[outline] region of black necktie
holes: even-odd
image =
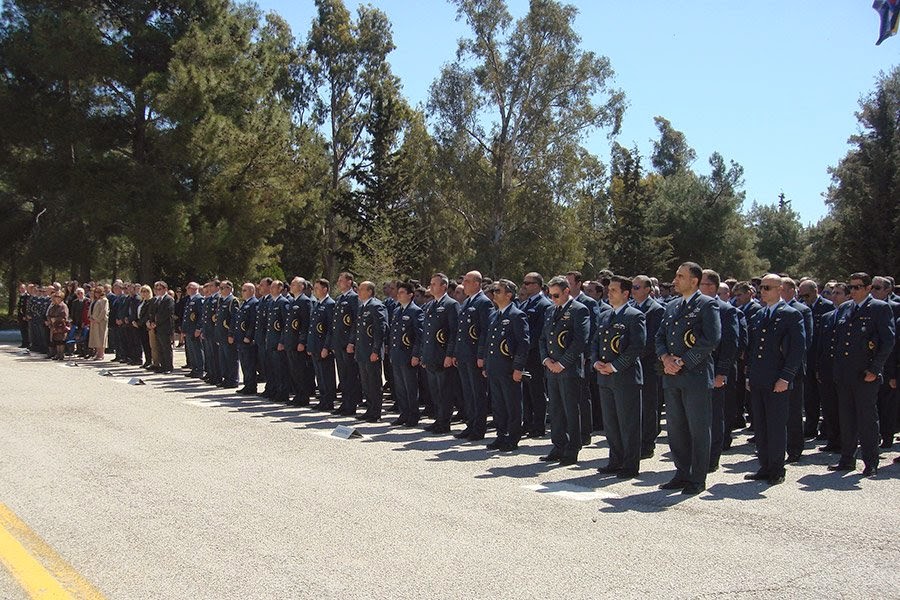
[[[562,313],[562,308],[564,307],[558,306],[556,309],[554,317],[554,323],[555,323],[559,320]]]

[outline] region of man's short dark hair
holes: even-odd
[[[328,279],[322,278],[320,278],[315,281],[315,283],[327,290],[330,289],[330,283]]]
[[[569,285],[566,276],[559,275],[552,278],[548,283],[548,288],[556,286],[557,288],[569,290]]]
[[[263,284],[267,285],[271,285],[273,282],[273,278],[269,277],[264,277],[260,280]]]
[[[718,288],[721,281],[720,276],[717,272],[711,269],[703,269],[701,274],[707,276],[714,285]]]
[[[701,267],[697,263],[688,261],[681,264],[678,268],[684,267],[688,269],[691,278],[696,278],[698,282],[702,279],[703,271]]]
[[[571,276],[572,276],[577,284],[583,282],[583,276],[581,272],[576,270],[571,270],[566,273],[566,277]]]
[[[632,280],[626,277],[619,275],[612,275],[610,278],[610,284],[616,282],[620,283],[620,290],[623,292],[628,292],[630,296],[632,288]]]
[[[858,272],[851,274],[849,280],[858,280],[862,282],[865,287],[871,285],[872,280],[870,275],[864,272]]]
[[[398,290],[403,289],[407,293],[411,295],[415,293],[415,288],[411,282],[401,282],[396,282],[396,289]]]
[[[442,283],[444,287],[449,287],[449,279],[446,274],[442,273],[439,272],[432,275],[431,279],[433,279],[438,278]]]
[[[501,290],[511,294],[514,296],[516,295],[518,289],[515,283],[507,279],[503,279],[501,278],[493,284],[494,289]]]

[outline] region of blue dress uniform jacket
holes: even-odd
[[[351,343],[354,335],[356,317],[358,312],[359,300],[357,293],[352,290],[348,291],[339,295],[335,300],[333,316],[332,333],[332,350],[345,349],[347,345]]]
[[[565,369],[559,375],[565,377],[584,377],[584,354],[588,347],[588,342],[591,329],[591,312],[584,304],[574,300],[570,300],[562,307],[551,306],[547,309],[540,342],[541,359],[542,363],[549,358],[561,363]]]
[[[485,348],[487,331],[495,311],[493,304],[481,290],[478,293],[464,301],[461,305],[456,334],[456,340],[453,351],[447,354],[460,360],[474,363],[477,358],[485,358]]]
[[[890,306],[885,302],[869,297],[859,307],[854,309],[854,301],[849,300],[842,304],[836,327],[835,381],[839,382],[852,383],[862,382],[864,372],[868,371],[876,375],[878,382],[882,381],[886,362],[891,353],[895,340],[895,320]]]
[[[429,302],[424,309],[423,336],[420,358],[421,363],[430,369],[442,369],[445,357],[453,355],[455,349],[456,335],[458,327],[458,303],[446,294],[441,298]]]
[[[486,332],[485,363],[484,369],[489,377],[511,377],[514,370],[521,371],[525,369],[530,343],[530,335],[526,314],[510,304],[502,315],[499,311],[495,311]]]
[[[718,305],[713,299],[696,292],[687,302],[686,307],[682,308],[682,301],[678,299],[669,302],[655,340],[657,357],[668,354],[680,357],[685,363],[677,375],[663,375],[663,387],[695,385],[705,384],[707,388],[713,388],[714,366],[712,354],[717,347],[721,337],[721,326]]]
[[[356,319],[358,313],[359,299],[357,293],[351,289],[339,295],[335,300],[332,333],[332,348],[336,363],[338,377],[341,383],[342,394],[339,412],[346,415],[354,414],[362,398],[361,380],[356,361],[354,355],[347,352],[347,345],[353,343]]]
[[[521,309],[526,315],[529,327],[530,351],[535,353],[538,358],[540,355],[539,345],[547,310],[554,305],[544,294],[539,293],[526,300]]]
[[[398,303],[391,320],[389,341],[391,360],[409,363],[414,356],[419,356],[421,352],[421,346],[423,331],[424,313],[421,307],[411,301],[405,308]]]
[[[381,301],[372,296],[365,306],[360,304],[356,321],[354,334],[350,343],[354,344],[358,362],[364,360],[368,362],[371,354],[376,353],[381,355],[385,345],[387,330],[388,319],[386,307]]]
[[[602,386],[614,387],[624,384],[641,385],[644,381],[641,359],[646,343],[646,318],[644,313],[631,306],[624,306],[619,313],[613,309],[606,311],[601,315],[596,338],[591,344],[591,365],[599,361],[612,364],[615,371],[611,376],[597,373],[598,383]]]
[[[256,297],[252,297],[240,306],[238,313],[234,321],[234,335],[236,343],[240,346],[253,344],[256,329],[257,319],[257,312],[259,301]]]
[[[314,303],[311,311],[307,341],[307,350],[315,358],[319,357],[322,349],[331,349],[332,339],[332,330],[335,301],[331,298],[327,296],[323,300]]]
[[[281,343],[284,329],[288,324],[289,301],[285,296],[281,295],[273,299],[268,310],[268,320],[265,339],[265,348],[270,351],[277,350],[278,343]]]
[[[800,372],[806,345],[802,314],[791,306],[782,302],[777,304],[771,317],[767,317],[768,309],[762,309],[756,312],[749,325],[749,343],[746,364],[748,382],[751,390],[771,391],[778,380],[783,379],[789,383],[789,388],[793,387],[796,377]]]
[[[713,354],[715,363],[714,371],[716,376],[721,375],[731,378],[733,369],[736,362],[740,345],[740,325],[738,315],[739,311],[729,303],[722,301],[719,297],[715,298],[719,308],[721,335],[719,345]]]
[[[182,321],[182,332],[188,337],[193,337],[195,331],[201,327],[203,310],[203,297],[198,293],[189,297],[188,301],[185,305],[185,310]]]
[[[220,298],[218,305],[216,317],[216,332],[215,339],[218,344],[228,344],[228,336],[234,336],[233,325],[239,309],[239,304],[237,298],[232,295],[225,298]]]
[[[266,334],[268,327],[269,318],[268,311],[270,305],[272,301],[272,296],[269,294],[260,298],[257,310],[257,321],[255,331],[254,342],[261,350],[265,348]]]

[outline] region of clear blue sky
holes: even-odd
[[[625,0],[572,1],[580,10],[575,24],[584,48],[609,57],[616,72],[615,86],[624,90],[628,103],[619,143],[629,147],[635,143],[644,155],[649,155],[656,132],[652,117],[662,115],[686,136],[699,155],[694,169],[706,173],[708,157],[714,150],[745,168],[746,209],[752,201],[774,203],[782,189],[805,223],[814,222],[827,212],[822,196],[831,181],[826,171],[848,152],[847,138],[858,131],[855,114],[859,98],[873,89],[876,76],[900,61],[900,34],[875,47],[879,20],[870,0],[828,0],[817,2],[774,0],[733,1],[711,0],[636,2]],[[456,21],[453,6],[441,0],[380,0],[371,3],[386,12],[392,24],[396,49],[389,58],[393,69],[403,82],[404,92],[413,104],[425,103],[429,87],[443,63],[454,60],[457,39],[468,34],[464,24]],[[315,10],[312,0],[259,0],[262,10],[278,12],[289,22],[297,39],[305,39]],[[596,131],[587,146],[605,160],[608,155],[607,131]],[[526,14],[527,0],[508,0],[514,18]],[[358,1],[344,0],[354,14]]]

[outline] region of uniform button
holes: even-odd
[[[763,358],[762,355],[758,355],[758,359],[762,359]]]

